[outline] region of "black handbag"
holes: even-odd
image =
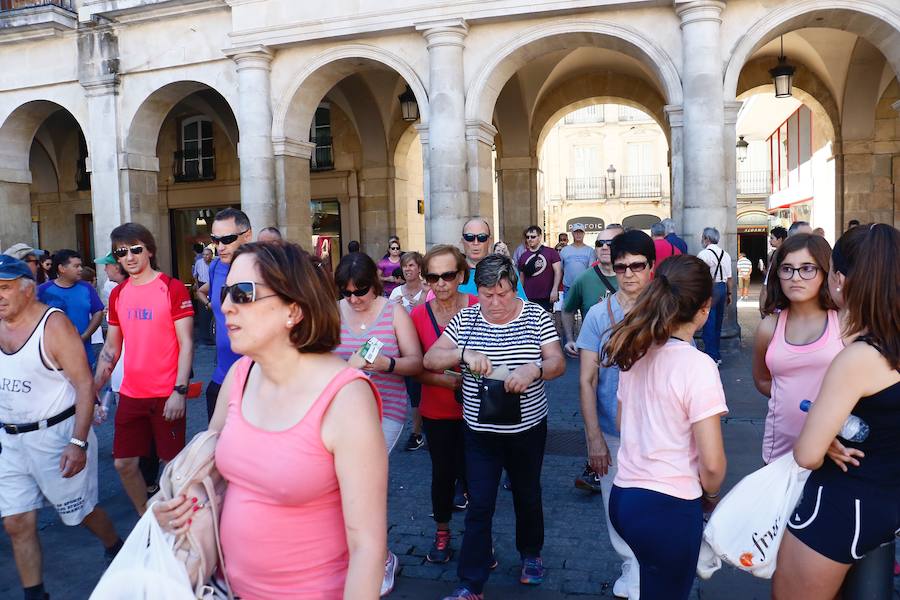
[[[505,388],[505,382],[481,376],[476,378],[478,389],[477,395],[479,400],[478,419],[479,424],[500,425],[517,425],[521,423],[521,394],[508,392]],[[462,352],[464,353],[475,327],[476,317],[463,346]]]

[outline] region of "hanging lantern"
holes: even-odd
[[[792,82],[795,71],[795,67],[787,62],[787,58],[784,56],[783,41],[783,35],[781,41],[781,54],[778,59],[778,64],[773,68],[769,70],[770,76],[772,77],[775,88],[775,97],[778,98],[792,97]]]
[[[400,104],[402,120],[409,122],[413,122],[419,119],[419,108],[414,94],[409,86],[407,85],[406,90],[398,98]]]
[[[743,162],[747,159],[748,155],[748,151],[749,143],[744,140],[744,136],[742,134],[736,144],[736,155],[738,161]]]

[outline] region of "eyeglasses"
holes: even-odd
[[[248,304],[259,300],[276,296],[278,294],[273,294],[262,296],[257,296],[257,286],[262,285],[251,281],[246,282],[240,282],[227,286],[222,286],[220,300],[224,304],[226,298],[229,298],[233,304]]]
[[[793,267],[789,265],[780,265],[777,272],[779,279],[787,281],[793,279],[795,272],[799,274],[801,279],[806,280],[811,280],[815,278],[819,271],[819,267],[812,264],[804,264],[799,267]]]
[[[537,239],[540,237],[537,235],[531,234],[533,235],[525,235],[526,239]]]
[[[389,249],[389,250],[394,251],[399,251],[400,249],[400,247],[398,246],[391,246]]]
[[[237,240],[239,236],[244,234],[250,230],[245,230],[241,232],[236,234],[231,234],[219,237],[220,236],[210,235],[210,237],[213,243],[218,244],[228,245],[233,243]]]
[[[595,247],[600,247],[611,246],[612,242],[612,240],[596,240],[595,245]]]
[[[426,282],[430,284],[435,284],[440,279],[446,282],[452,282],[458,275],[459,271],[448,271],[440,274],[434,273],[427,273],[423,275]]]
[[[634,273],[638,273],[644,271],[648,265],[648,261],[639,261],[626,264],[624,263],[614,263],[613,268],[614,272],[618,274],[623,274],[630,269]]]
[[[462,237],[467,242],[473,242],[477,239],[478,243],[486,243],[490,236],[491,235],[483,233],[477,234],[468,233],[464,233]]]
[[[127,256],[129,252],[135,256],[139,255],[144,251],[144,247],[140,245],[135,245],[128,247],[123,247],[115,249],[113,252],[114,255],[119,258],[123,258]]]
[[[368,294],[372,286],[366,286],[352,291],[345,289],[341,289],[340,292],[341,296],[345,298],[349,298],[351,296],[362,297]]]

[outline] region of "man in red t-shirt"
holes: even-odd
[[[681,255],[682,251],[670,241],[666,239],[665,227],[661,221],[652,225],[650,229],[652,239],[655,247],[656,255],[656,261],[654,266],[654,270],[658,269],[659,265],[665,260],[673,256]]]
[[[162,461],[172,460],[184,446],[186,433],[185,404],[193,353],[193,309],[186,288],[180,281],[159,272],[156,261],[156,243],[150,231],[137,223],[127,223],[114,229],[111,234],[112,250],[119,263],[129,275],[128,279],[113,290],[109,298],[107,339],[98,361],[95,377],[96,391],[104,386],[120,356],[124,341],[128,349],[128,359],[125,364],[119,406],[116,412],[113,451],[116,467],[123,485],[140,516],[146,510],[147,486],[139,470],[139,457],[149,455],[153,442]]]

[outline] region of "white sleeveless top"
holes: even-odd
[[[25,424],[47,419],[65,410],[76,403],[76,392],[74,387],[59,369],[55,368],[45,352],[44,345],[44,334],[47,320],[51,314],[57,312],[64,314],[58,309],[50,308],[43,316],[26,342],[18,352],[8,354],[0,350],[0,422],[14,424]]]

